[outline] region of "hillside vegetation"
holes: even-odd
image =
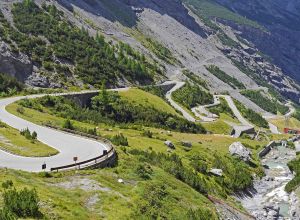
[[[42,213],[48,216],[49,210],[57,217],[71,216],[73,218],[101,218],[116,219],[120,218],[141,219],[145,218],[155,219],[160,218],[173,219],[178,217],[182,219],[217,219],[218,215],[212,203],[207,198],[207,194],[219,198],[234,206],[239,208],[230,195],[252,185],[252,172],[262,176],[262,169],[257,163],[257,157],[253,156],[253,162],[258,165],[252,167],[236,158],[228,156],[228,146],[233,142],[238,140],[225,136],[193,134],[185,134],[177,132],[169,132],[165,130],[142,126],[136,127],[125,127],[119,123],[112,124],[100,123],[90,120],[79,121],[71,120],[74,127],[96,128],[96,134],[109,139],[121,134],[128,140],[128,146],[116,147],[118,154],[118,164],[113,168],[107,168],[103,170],[68,172],[52,175],[47,178],[32,176],[30,183],[22,183],[22,186],[36,187],[41,201],[47,200],[50,207],[46,210],[41,208]],[[45,97],[26,102],[23,114],[13,110],[15,114],[28,120],[40,123],[50,120],[61,127],[67,116],[62,114],[67,108],[70,117],[74,107],[71,101],[62,100],[58,97]],[[238,139],[253,151],[253,155],[261,148],[261,143],[257,141]],[[224,176],[218,177],[209,173],[210,168],[221,168],[224,172]],[[98,194],[98,196],[92,213],[87,205],[90,198]],[[175,149],[168,149],[164,144],[164,140],[170,140],[175,144]],[[93,189],[89,190],[85,187],[81,187],[81,180],[88,184],[92,181]],[[13,170],[6,177],[16,182],[18,187],[23,179],[17,180],[12,176]],[[186,147],[182,145],[182,141],[191,141],[192,147]],[[121,94],[122,99],[130,100],[132,95],[125,96]],[[138,99],[136,104],[145,103],[145,99]],[[107,95],[117,99],[116,93]],[[119,178],[124,180],[124,184],[118,183]],[[104,99],[97,96],[97,102]],[[15,108],[17,104],[13,104],[9,109]],[[28,174],[19,173],[19,177]],[[57,205],[55,201],[63,201]],[[46,182],[48,190],[44,189]],[[81,112],[88,111],[81,108]],[[77,199],[73,201],[76,193]],[[74,214],[71,210],[77,210]]]
[[[261,91],[244,90],[246,91],[242,91],[241,94],[247,97],[252,101],[258,105],[260,107],[266,111],[274,114],[278,114],[276,113],[279,112],[282,114],[284,114],[288,112],[289,108],[277,102],[277,100],[272,100],[267,97],[261,93]]]
[[[299,156],[294,160],[289,162],[288,165],[289,169],[296,174],[294,178],[289,182],[288,183],[285,187],[285,189],[287,192],[291,192],[297,189],[300,185],[300,158]]]
[[[128,45],[123,43],[113,44],[107,43],[102,35],[97,34],[95,38],[90,36],[88,32],[84,28],[80,29],[66,21],[61,12],[53,5],[49,6],[43,5],[43,8],[39,8],[32,0],[27,0],[23,2],[14,4],[12,11],[15,26],[17,29],[12,28],[1,12],[0,15],[0,31],[4,41],[8,42],[15,52],[21,51],[28,55],[36,65],[40,67],[45,72],[50,74],[54,72],[57,73],[59,78],[64,79],[65,74],[69,73],[73,73],[79,76],[85,83],[100,87],[102,81],[104,80],[111,85],[117,85],[120,80],[127,80],[133,83],[151,83],[156,74],[162,72],[154,65],[149,63],[143,55],[135,51]]]
[[[239,89],[245,89],[245,86],[235,78],[227,74],[218,67],[213,65],[209,65],[211,66],[206,66],[206,69],[211,73],[224,82],[230,85],[231,87]]]
[[[250,26],[256,28],[263,28],[258,23],[248,19],[245,17],[241,16],[214,2],[210,0],[185,0],[182,2],[184,2],[199,15],[205,19],[211,19],[216,17],[217,18],[228,20],[235,22],[235,23]]]
[[[190,109],[197,106],[198,105],[202,105],[209,104],[213,102],[213,96],[209,93],[200,88],[198,85],[193,85],[189,83],[186,83],[183,87],[177,90],[172,93],[172,98],[177,102],[181,104],[185,107],[189,109]]]
[[[43,112],[45,107],[51,113],[61,117],[67,118],[84,122],[103,123],[113,124],[117,123],[127,125],[125,126],[139,125],[159,127],[183,132],[204,133],[205,129],[201,125],[189,122],[178,116],[175,112],[170,109],[170,107],[161,100],[160,102],[166,109],[159,109],[149,102],[145,103],[146,99],[138,99],[142,102],[137,102],[137,100],[130,99],[130,95],[123,98],[116,92],[109,92],[103,89],[99,94],[99,95],[92,98],[91,105],[86,108],[83,108],[71,100],[61,97],[56,97],[46,96],[48,97],[34,100],[21,100],[20,103],[23,107],[32,108]],[[159,96],[154,99],[160,100]],[[170,113],[171,110],[174,114]]]
[[[24,86],[24,85],[16,80],[16,79],[5,74],[0,73],[0,97],[2,97],[14,95],[19,92],[23,90]]]
[[[234,102],[236,106],[244,118],[245,117],[250,122],[255,125],[259,127],[265,128],[269,128],[268,122],[259,114],[254,111],[250,109],[245,107],[243,104],[236,100],[234,100]]]

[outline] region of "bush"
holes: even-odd
[[[139,164],[136,169],[135,171],[137,175],[143,179],[148,180],[146,179],[150,179],[153,172],[153,171],[150,165],[140,164]]]
[[[154,137],[153,136],[153,133],[151,131],[147,130],[143,132],[142,135],[143,136],[150,138]]]
[[[70,122],[72,121],[68,119],[66,120],[65,120],[63,124],[63,128],[71,130],[74,130],[74,127],[72,122]]]
[[[16,93],[21,91],[24,89],[24,85],[22,83],[18,82],[16,78],[9,76],[5,74],[0,73],[0,94],[3,94],[0,96],[5,96],[12,95],[16,94]]]
[[[136,214],[139,216],[146,216],[150,219],[168,219],[167,217],[169,213],[169,209],[166,204],[166,200],[168,199],[169,193],[167,187],[167,185],[163,183],[155,181],[156,182],[146,182],[145,186],[142,192],[138,201],[136,201]],[[140,218],[135,217],[138,219]]]
[[[111,142],[115,145],[120,146],[120,145],[124,146],[128,146],[128,141],[126,137],[122,134],[118,134],[111,138]]]
[[[21,114],[24,114],[25,113],[25,109],[21,106],[22,107],[17,107],[16,111]]]
[[[300,183],[300,158],[298,157],[297,159],[293,160],[288,163],[288,166],[291,171],[296,173],[295,177],[286,185],[285,190],[290,193],[291,192],[299,187]]]
[[[2,185],[4,189],[3,197],[4,205],[3,209],[0,211],[0,219],[8,220],[12,219],[23,218],[41,218],[42,216],[41,212],[39,210],[39,198],[37,194],[36,190],[29,190],[25,188],[20,191],[18,191],[14,188],[13,187],[12,189],[13,185],[12,181],[7,181],[2,184]]]
[[[37,139],[37,133],[35,131],[31,133],[29,129],[27,128],[20,131],[20,133],[21,135],[25,137],[25,138],[29,140],[33,140],[33,141]]]

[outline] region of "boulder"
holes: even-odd
[[[251,159],[251,151],[245,147],[242,143],[238,142],[235,142],[229,146],[229,151],[232,156],[236,156],[242,160],[246,162],[250,161]]]
[[[192,147],[192,143],[188,141],[182,141],[182,145],[185,147],[190,147],[188,148]]]
[[[210,169],[209,173],[210,173],[217,176],[222,176],[223,174],[223,170],[221,169],[211,168],[213,169]]]
[[[174,149],[175,147],[173,143],[170,141],[168,140],[164,142],[165,145],[170,148]]]

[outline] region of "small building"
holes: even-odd
[[[284,128],[284,133],[287,134],[296,134],[300,135],[300,130],[296,129],[288,128]]]
[[[231,132],[231,136],[236,137],[234,138],[239,138],[241,135],[246,134],[250,136],[252,138],[254,138],[256,135],[257,134],[254,127],[252,126],[244,126],[236,125],[238,126],[233,126],[233,128]]]

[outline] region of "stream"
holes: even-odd
[[[279,146],[275,147],[261,160],[262,164],[268,166],[265,169],[266,176],[261,179],[256,179],[254,182],[254,188],[251,192],[251,196],[247,196],[241,199],[240,200],[245,209],[258,220],[278,219],[287,220],[300,220],[300,203],[299,199],[294,192],[290,194],[286,193],[284,189],[286,185],[294,176],[292,172],[288,169],[287,163],[296,157],[296,151],[285,147],[283,144]],[[296,143],[296,149],[300,149],[300,143]]]

